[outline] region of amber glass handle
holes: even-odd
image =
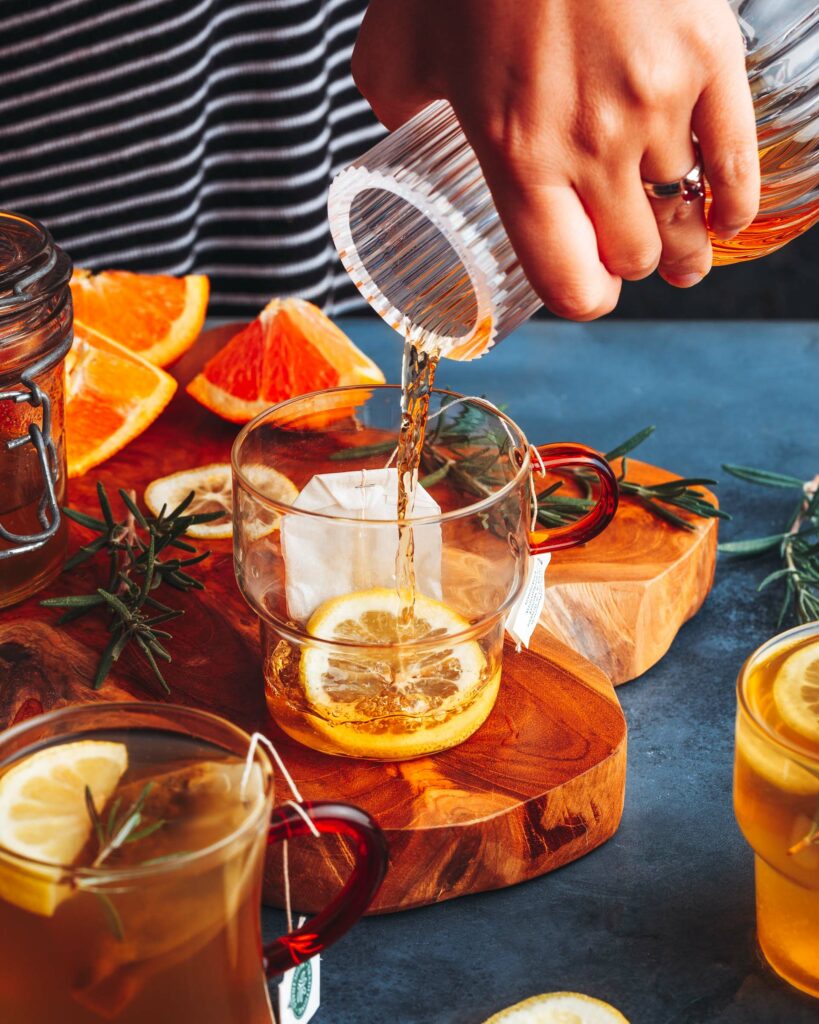
[[[388,852],[384,835],[370,816],[356,807],[338,803],[305,801],[299,805],[319,833],[345,836],[353,841],[355,864],[348,880],[338,896],[301,928],[279,938],[264,948],[265,968],[268,976],[272,977],[320,953],[344,934],[364,914],[378,891],[388,866]],[[308,823],[295,807],[286,805],[273,811],[268,840],[269,845],[285,840],[313,834]]]
[[[579,444],[557,443],[537,447],[545,471],[562,472],[569,470],[585,470],[596,474],[600,485],[598,500],[592,509],[577,521],[552,529],[535,530],[530,532],[529,540],[530,554],[535,555],[567,548],[589,541],[596,536],[610,523],[617,509],[619,494],[617,480],[611,467],[605,459],[592,449]]]

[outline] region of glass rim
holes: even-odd
[[[751,670],[773,652],[797,637],[814,636],[819,639],[819,620],[795,626],[771,637],[756,648],[744,661],[739,671],[736,683],[737,702],[739,710],[763,738],[800,759],[819,764],[819,753],[814,753],[792,742],[770,728],[767,722],[755,712],[747,697],[746,689]]]
[[[65,877],[97,882],[101,885],[171,873],[206,859],[226,848],[249,832],[266,812],[266,797],[254,814],[252,807],[242,822],[231,832],[206,846],[157,863],[129,865],[124,867],[77,867],[37,859],[14,851],[0,843],[0,858],[51,874],[59,872],[61,877],[54,880],[59,884]],[[171,718],[180,712],[199,720],[215,724],[247,742],[249,751],[252,737],[243,729],[221,716],[202,709],[150,701],[124,701],[69,705],[35,716],[9,728],[0,735],[0,766],[2,766],[3,747],[27,732],[66,719],[101,710],[115,712],[154,714],[163,718]],[[267,768],[267,778],[274,779],[273,765],[261,744],[257,744],[254,753],[254,761]],[[60,742],[71,742],[69,733]],[[20,759],[26,756],[25,748],[19,754]],[[265,797],[273,790],[268,787]],[[52,745],[50,740],[45,740],[46,745]]]
[[[505,413],[479,397],[465,396],[447,389],[433,388],[431,394],[447,396],[478,407],[506,425],[519,440],[523,451],[514,476],[496,491],[474,503],[448,512],[406,519],[389,519],[369,520],[358,517],[329,515],[319,511],[302,509],[266,496],[250,480],[239,465],[241,450],[247,440],[271,415],[324,396],[354,391],[379,392],[393,391],[400,393],[402,387],[397,384],[355,384],[311,392],[288,399],[263,411],[243,427],[234,441],[231,450],[231,467],[235,480],[261,504],[282,515],[300,516],[326,522],[354,524],[359,528],[363,526],[408,525],[416,527],[446,523],[477,514],[487,510],[512,493],[531,472],[530,445],[522,429]],[[511,452],[519,451],[517,445]]]

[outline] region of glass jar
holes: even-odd
[[[0,608],[16,603],[36,592],[60,572],[67,553],[67,523],[60,510],[66,495],[66,462],[64,432],[65,358],[72,344],[72,307],[69,285],[71,262],[42,225],[22,215],[0,211]]]

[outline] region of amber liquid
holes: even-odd
[[[740,715],[738,720],[734,798],[737,821],[756,854],[757,931],[761,949],[776,972],[797,987],[819,998],[819,837],[808,842],[815,816],[819,813],[819,744],[813,744],[782,721],[772,691],[784,660],[799,646],[814,645],[819,660],[819,642],[811,638],[779,651],[752,668],[746,684],[746,698],[756,717],[765,722],[769,730],[805,754],[790,756],[781,748],[767,739]]]
[[[781,142],[760,149],[760,167],[763,178],[759,212],[753,223],[734,238],[728,241],[712,238],[713,262],[717,266],[753,260],[770,254],[805,232],[819,220],[819,196],[815,195],[807,201],[799,203],[782,213],[781,208],[790,199],[797,199],[800,190],[804,190],[804,175],[796,176],[789,189],[787,181],[777,180],[774,186],[769,183],[774,176],[785,177],[790,167],[805,164],[815,166],[816,152],[810,158],[805,152],[818,149],[815,140],[786,139]]]
[[[411,626],[415,599],[416,580],[414,564],[414,536],[412,526],[405,521],[413,514],[421,457],[426,431],[429,401],[439,357],[417,347],[408,335],[405,341],[402,371],[401,422],[396,460],[398,479],[398,493],[396,515],[398,522],[398,546],[396,554],[396,585],[401,601],[401,613],[399,624],[407,629]]]
[[[30,443],[13,450],[7,448],[8,441],[27,434],[30,423],[42,424],[42,412],[29,404],[0,401],[0,523],[6,530],[19,535],[33,535],[44,529],[37,513],[44,486],[36,452]],[[61,524],[54,536],[33,551],[0,559],[0,608],[16,604],[39,590],[59,573],[66,558],[68,531],[66,519],[61,516]],[[66,474],[62,417],[63,368],[62,363],[38,382],[49,395],[52,406],[52,434],[57,442],[59,469],[56,484],[57,502],[62,507],[66,498]],[[0,552],[18,547],[0,538]],[[11,389],[0,382],[0,390]]]
[[[267,817],[261,812],[258,827],[249,827],[219,851],[141,879],[122,876],[116,884],[79,889],[69,877],[51,917],[15,904],[7,897],[31,883],[14,863],[0,855],[0,1021],[4,1024],[184,1024],[273,1024],[261,960],[259,918]],[[119,794],[127,807],[149,779],[156,783],[145,806],[145,823],[161,820],[165,823],[152,835],[125,846],[105,864],[121,870],[157,858],[172,858],[205,848],[235,833],[253,812],[238,798],[244,762],[218,747],[180,735],[145,731],[94,733],[93,738],[125,743],[130,765],[105,810]],[[75,868],[92,863],[100,846],[91,837]],[[261,799],[257,780],[254,800]]]

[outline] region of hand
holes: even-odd
[[[754,119],[739,28],[726,0],[371,0],[353,56],[353,78],[381,121],[393,130],[436,97],[449,99],[478,157],[502,219],[529,280],[549,309],[571,319],[589,320],[614,309],[623,279],[636,281],[658,270],[669,283],[687,288],[709,272],[711,251],[701,200],[687,205],[676,199],[648,199],[640,180],[663,182],[682,178],[696,162],[691,130],[697,135],[713,196],[709,228],[720,238],[730,238],[754,219],[759,201],[759,168]]]

